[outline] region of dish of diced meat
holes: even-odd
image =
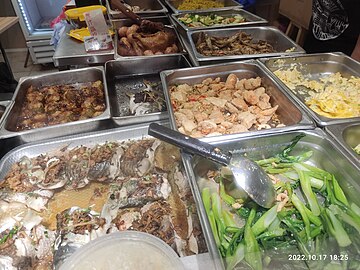
[[[260,77],[245,79],[240,79],[234,74],[230,74],[225,81],[221,81],[220,77],[214,78],[207,78],[198,84],[190,85],[186,84],[173,85],[170,89],[170,97],[178,130],[182,133],[194,137],[214,136],[244,132],[251,130],[257,130],[270,128],[284,126],[278,118],[276,112],[278,105],[272,105],[270,101],[271,98],[263,85]]]

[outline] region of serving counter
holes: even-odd
[[[86,53],[84,43],[78,41],[69,36],[68,34],[71,29],[71,25],[67,25],[63,35],[58,44],[55,51],[53,58],[54,65],[61,70],[69,69],[71,65],[78,66],[101,65],[110,60],[114,60],[114,50],[94,52],[92,53]]]

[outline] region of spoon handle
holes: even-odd
[[[210,144],[203,142],[199,140],[185,135],[179,132],[166,127],[155,123],[151,123],[148,130],[148,134],[154,137],[173,145],[178,147],[189,153],[201,156],[208,159],[226,166],[229,165],[231,158],[231,153],[225,153],[220,149]]]

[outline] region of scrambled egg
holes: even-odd
[[[352,76],[349,78],[342,77],[342,74],[338,72],[320,77],[319,80],[311,80],[305,77],[297,68],[297,66],[293,66],[288,69],[280,69],[275,71],[274,74],[280,79],[294,92],[298,94],[306,95],[305,102],[312,110],[320,115],[330,118],[343,118],[360,117],[360,77],[356,77]],[[308,91],[305,93],[300,89],[297,88],[300,86],[306,87]]]
[[[360,155],[360,144],[357,145],[357,146],[353,148],[356,153]]]

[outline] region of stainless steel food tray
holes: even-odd
[[[161,57],[164,55],[144,56],[122,56],[118,54],[117,49],[119,40],[118,33],[117,29],[123,26],[130,26],[134,24],[133,20],[127,19],[117,19],[119,20],[114,20],[112,21],[113,27],[115,31],[115,39],[114,58],[119,60],[129,58],[131,59],[138,58],[145,60],[149,58],[156,58]],[[154,22],[159,22],[163,23],[166,27],[171,29],[176,35],[178,41],[177,44],[179,51],[178,53],[170,54],[166,54],[169,55],[181,55],[186,54],[186,50],[185,50],[181,40],[174,26],[172,26],[170,21],[168,17],[166,16],[162,16],[160,17],[155,17],[147,18],[150,20]]]
[[[217,1],[220,2],[224,3],[224,7],[220,8],[216,8],[206,9],[206,11],[214,11],[231,9],[233,7],[243,7],[241,4],[233,0],[221,0]],[[191,12],[195,10],[180,10],[178,9],[179,5],[185,0],[165,0],[166,3],[169,7],[174,13],[178,13]],[[202,9],[197,9],[200,10]]]
[[[136,93],[140,91],[144,79],[161,82],[159,73],[164,70],[177,68],[190,67],[190,64],[183,55],[168,55],[166,56],[156,58],[152,57],[145,61],[139,58],[133,59],[126,59],[119,61],[115,60],[107,62],[105,66],[111,109],[112,118],[117,125],[120,126],[145,122],[150,122],[168,118],[168,114],[165,110],[164,112],[151,113],[138,116],[130,115],[129,108],[129,99],[126,93]]]
[[[278,29],[274,27],[262,26],[255,27],[242,27],[222,29],[220,31],[216,29],[210,29],[194,31],[188,31],[187,34],[192,53],[199,65],[211,64],[239,60],[247,59],[251,58],[251,59],[263,57],[269,57],[285,55],[290,55],[302,53],[306,53],[303,49]],[[223,37],[229,37],[235,34],[240,31],[241,31],[251,35],[253,37],[253,41],[264,40],[271,44],[277,52],[272,53],[239,55],[217,56],[204,56],[198,52],[195,45],[198,39],[199,34],[203,32],[210,36]],[[287,52],[285,51],[290,50]]]
[[[312,54],[293,56],[259,59],[259,60],[270,72],[273,77],[286,88],[291,95],[302,108],[307,111],[319,126],[325,126],[335,124],[360,121],[360,117],[348,118],[330,118],[320,115],[309,108],[305,103],[305,99],[306,95],[295,93],[288,88],[286,86],[273,72],[281,68],[289,68],[295,65],[299,65],[300,69],[299,70],[304,76],[312,80],[315,80],[322,76],[334,73],[339,72],[345,77],[355,76],[360,77],[360,63],[341,53],[321,53],[317,54]],[[302,87],[302,92],[307,91],[307,88]]]
[[[308,163],[312,164],[332,173],[336,176],[339,183],[350,200],[358,205],[360,204],[360,199],[359,195],[360,189],[359,175],[360,171],[351,160],[344,156],[341,148],[323,131],[318,128],[314,130],[285,132],[281,134],[269,134],[247,138],[235,138],[231,140],[223,139],[218,140],[214,138],[210,143],[222,148],[227,151],[231,151],[235,154],[241,155],[246,153],[248,158],[256,160],[266,158],[274,155],[278,153],[291,142],[293,138],[301,133],[305,133],[306,137],[302,138],[292,152],[295,155],[302,152],[312,150],[314,153]],[[203,158],[192,157],[188,155],[184,159],[185,167],[188,173],[190,180],[190,185],[192,189],[194,198],[197,205],[204,232],[208,245],[209,251],[216,265],[216,269],[225,269],[224,264],[216,245],[202,201],[200,188],[198,184],[199,178],[205,174],[208,170],[219,166],[210,161]],[[273,269],[284,269],[279,264],[279,267]],[[304,261],[298,263],[304,263],[304,269],[307,269]]]
[[[108,141],[135,139],[141,139],[148,134],[147,133],[148,124],[144,124],[135,126],[118,128],[81,134],[67,136],[58,138],[48,139],[41,142],[34,142],[19,146],[7,153],[0,161],[0,180],[4,179],[7,173],[13,164],[17,162],[24,156],[33,157],[54,151],[66,146],[67,147],[72,148],[83,145],[90,147],[100,143],[104,143]],[[166,126],[167,122],[160,122]]]
[[[4,101],[0,101],[0,127],[1,129],[4,120],[10,109],[12,102],[11,100],[8,100]],[[0,137],[1,135],[1,130],[0,132]]]
[[[22,142],[29,142],[78,133],[94,131],[102,128],[105,120],[110,119],[110,108],[105,75],[104,68],[102,67],[91,67],[81,69],[58,72],[31,77],[21,78],[13,97],[13,102],[0,131],[1,139],[17,136],[21,139]],[[16,132],[15,130],[17,119],[22,107],[28,87],[32,86],[39,87],[49,85],[69,84],[95,81],[97,80],[101,80],[103,84],[105,96],[105,101],[106,107],[104,112],[99,116],[89,119],[82,120],[56,125]]]
[[[0,161],[0,182],[4,179],[13,164],[20,161],[23,156],[34,157],[43,154],[49,153],[60,149],[64,147],[72,148],[83,145],[90,147],[94,146],[97,144],[113,141],[138,140],[143,139],[150,136],[147,136],[148,124],[142,124],[129,127],[122,127],[114,129],[68,136],[59,138],[49,139],[42,142],[34,142],[18,147],[5,155]],[[189,269],[200,270],[205,268],[212,269],[213,265],[209,259],[209,253],[203,253],[201,254],[193,255],[180,258]],[[160,121],[159,124],[168,126],[168,121]]]
[[[348,155],[355,160],[360,169],[360,155],[359,155],[352,149],[355,147],[359,144],[360,144],[360,122],[356,122],[358,123],[346,123],[334,125],[327,126],[325,127],[325,131],[344,148]]]
[[[272,78],[260,64],[253,60],[248,60],[248,61],[228,63],[210,66],[190,68],[171,70],[161,72],[161,78],[166,99],[167,106],[170,118],[170,122],[172,129],[177,130],[176,122],[172,105],[172,101],[170,97],[170,87],[177,84],[186,83],[190,85],[200,83],[206,78],[211,77],[213,78],[220,77],[224,82],[229,74],[232,73],[236,75],[240,78],[246,78],[261,77],[264,85],[271,97],[270,102],[273,105],[279,104],[279,107],[277,113],[281,122],[287,126],[276,128],[268,129],[218,136],[214,136],[218,138],[225,137],[229,139],[238,137],[249,136],[253,136],[258,134],[279,133],[289,130],[308,129],[314,128],[314,124],[311,119],[297,104],[293,103],[283,89],[281,85]],[[203,138],[203,140],[207,140],[207,138]]]
[[[156,0],[126,0],[124,1],[127,5],[128,4],[131,6],[138,6],[143,9],[146,9],[142,11],[135,12],[133,12],[142,17],[157,16],[166,15],[168,11],[167,9],[160,1]],[[111,0],[106,0],[106,5],[109,15],[114,19],[123,18],[127,18],[121,11],[113,10],[111,7],[111,3],[110,5]]]
[[[228,10],[208,11],[192,11],[187,13],[187,14],[194,15],[198,14],[199,15],[205,16],[213,14],[224,17],[225,18],[229,17],[233,17],[236,15],[241,15],[246,21],[242,23],[233,24],[219,25],[208,26],[192,27],[187,26],[178,19],[186,14],[184,13],[178,14],[171,14],[171,17],[179,31],[201,30],[208,29],[219,29],[237,27],[243,26],[243,27],[247,26],[251,26],[264,24],[268,23],[268,21],[239,7],[234,7]]]

